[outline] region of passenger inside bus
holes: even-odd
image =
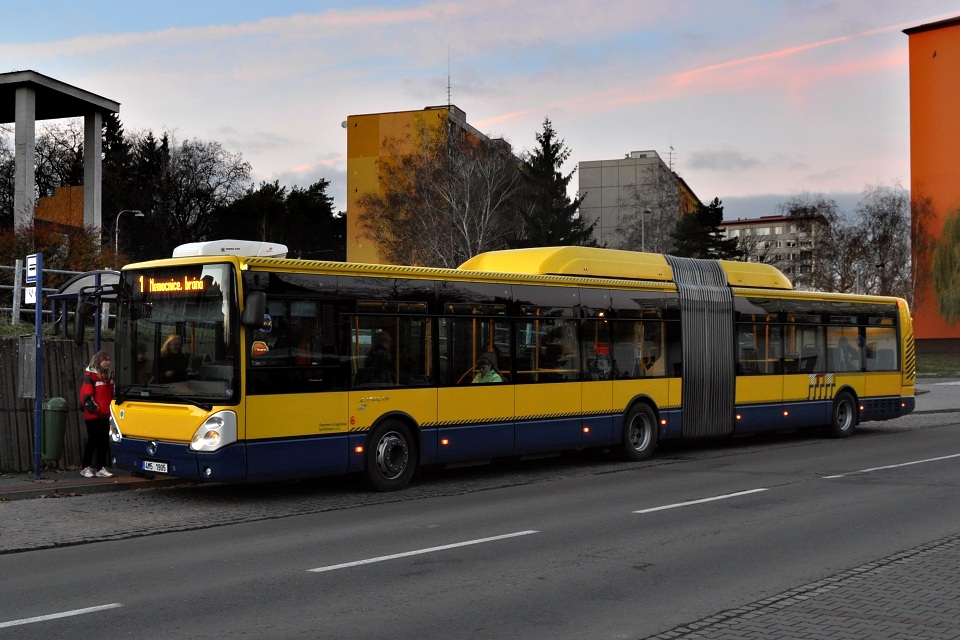
[[[152,380],[153,375],[152,368],[152,364],[147,355],[147,346],[143,343],[138,343],[134,371],[134,379],[137,384],[149,384]]]
[[[486,355],[482,355],[477,362],[479,370],[473,379],[473,383],[496,383],[503,382],[502,377],[494,368],[490,358]]]
[[[388,332],[380,330],[373,336],[373,344],[364,361],[364,366],[357,373],[355,383],[360,384],[392,384],[394,380],[393,370],[392,337]]]

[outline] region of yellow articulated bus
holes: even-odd
[[[682,438],[714,438],[761,431],[818,427],[834,437],[850,436],[858,422],[897,418],[914,409],[915,357],[911,317],[903,299],[794,291],[788,279],[772,266],[579,247],[538,248],[484,253],[453,269],[288,260],[283,245],[237,241],[184,244],[170,259],[128,265],[117,286],[116,398],[110,412],[114,465],[131,471],[215,482],[251,482],[363,472],[378,491],[405,487],[420,466],[590,448],[611,449],[634,461],[651,457],[659,441]]]

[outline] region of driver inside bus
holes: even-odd
[[[159,367],[160,374],[164,382],[180,382],[187,380],[188,357],[183,351],[183,343],[182,338],[178,335],[172,334],[166,340],[160,350]]]

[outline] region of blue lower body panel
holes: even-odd
[[[352,470],[362,469],[362,457],[351,454],[350,439],[345,435],[332,437],[280,439],[231,444],[215,452],[194,452],[186,444],[157,443],[155,452],[151,454],[146,450],[151,441],[124,437],[121,442],[110,444],[116,467],[133,472],[156,473],[144,469],[145,460],[167,464],[167,475],[198,481],[223,482],[257,482],[344,474]],[[359,463],[351,458],[360,457]]]

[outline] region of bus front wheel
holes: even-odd
[[[657,424],[656,417],[652,409],[647,404],[637,404],[628,412],[624,421],[620,447],[620,454],[625,460],[638,461],[649,459],[653,454],[657,444]]]
[[[828,434],[835,438],[845,438],[852,435],[857,421],[857,405],[852,395],[848,392],[842,390],[836,397],[833,404],[831,416],[831,422],[827,429]]]
[[[368,481],[373,488],[379,491],[394,491],[405,487],[414,475],[417,464],[417,446],[409,428],[397,420],[389,420],[380,424],[373,430],[368,443],[366,466]]]

